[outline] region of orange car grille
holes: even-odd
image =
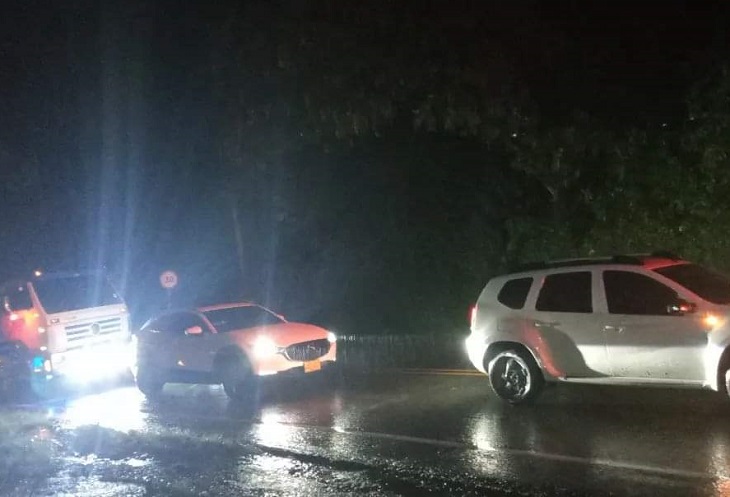
[[[309,361],[314,360],[325,355],[329,352],[331,344],[327,339],[322,339],[299,343],[289,346],[283,351],[286,358],[292,361]]]

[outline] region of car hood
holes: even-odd
[[[285,347],[297,343],[327,338],[327,330],[317,326],[309,324],[288,322],[289,323],[283,323],[231,331],[229,333],[241,338],[248,344],[252,344],[254,340],[260,336],[265,336],[271,338],[279,347]]]

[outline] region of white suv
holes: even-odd
[[[476,368],[488,375],[493,389],[499,397],[514,404],[530,401],[539,394],[545,382],[559,381],[604,384],[687,386],[710,389],[727,394],[730,388],[730,280],[713,272],[667,253],[655,253],[651,255],[616,256],[608,258],[556,261],[525,266],[513,273],[491,279],[482,292],[471,315],[471,334],[466,341],[469,358]]]

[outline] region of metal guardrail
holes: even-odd
[[[467,336],[461,332],[451,334],[365,335],[338,335],[337,349],[338,363],[349,368],[363,369],[390,368],[472,368],[465,351],[464,341]]]

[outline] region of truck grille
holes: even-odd
[[[330,342],[326,339],[322,339],[318,340],[310,341],[295,344],[290,346],[285,349],[284,354],[286,358],[292,361],[309,361],[314,360],[327,354],[330,348]]]
[[[94,343],[98,341],[103,341],[122,331],[122,321],[121,317],[110,317],[87,322],[65,326],[66,337],[69,349],[83,346],[89,343]]]

